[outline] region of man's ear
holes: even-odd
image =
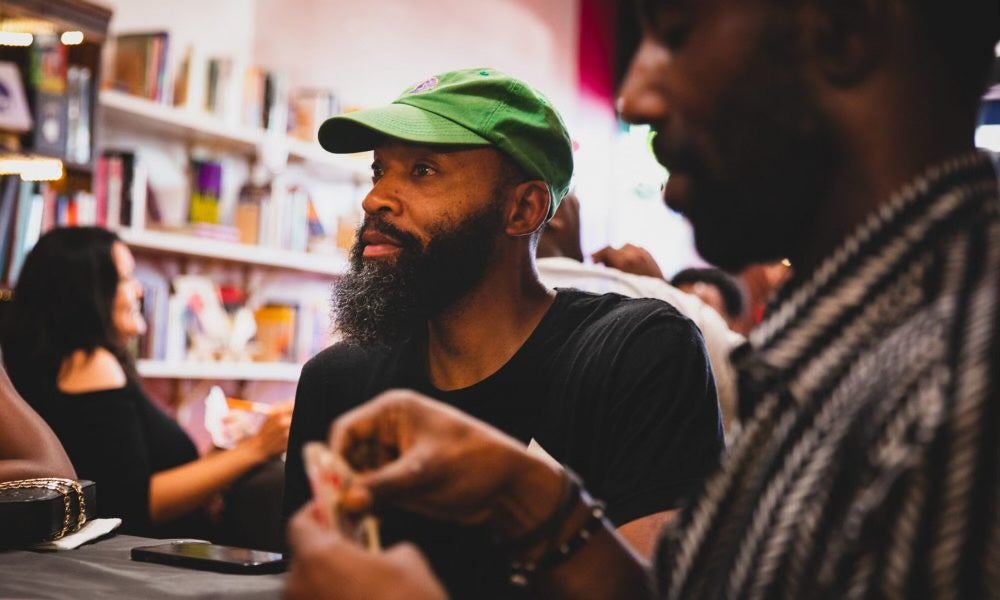
[[[516,185],[511,191],[511,202],[508,210],[505,231],[507,235],[514,237],[529,235],[539,229],[545,221],[548,214],[550,199],[548,186],[542,180],[531,180]]]
[[[849,87],[863,81],[879,64],[885,57],[890,36],[891,9],[887,0],[818,0],[805,3],[803,13],[806,50],[810,53],[817,68],[825,80],[837,87]]]

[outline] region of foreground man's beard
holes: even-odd
[[[492,257],[496,235],[502,222],[501,203],[491,202],[484,210],[456,225],[433,232],[425,249],[415,237],[388,224],[378,215],[367,219],[359,230],[351,255],[351,270],[336,282],[333,293],[333,315],[336,330],[352,343],[388,345],[408,337],[429,319],[441,313],[474,288],[482,279]],[[366,227],[392,237],[402,244],[394,261],[364,259],[361,237]]]

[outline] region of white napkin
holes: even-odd
[[[78,547],[85,543],[98,538],[112,531],[120,526],[122,521],[120,518],[103,518],[89,521],[81,529],[76,532],[57,540],[35,544],[31,549],[46,550],[70,550]]]

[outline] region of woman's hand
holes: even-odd
[[[289,402],[274,406],[267,416],[258,432],[246,440],[256,448],[263,460],[279,455],[286,451],[288,442],[289,430],[292,418],[293,403]]]
[[[414,546],[407,544],[396,545],[381,553],[371,553],[344,539],[339,533],[323,526],[316,516],[316,506],[309,502],[289,523],[288,536],[293,558],[284,595],[285,600],[330,600],[364,598],[375,600],[411,599],[416,600],[438,600],[448,597],[441,585],[432,573],[423,556]]]
[[[556,467],[528,454],[520,443],[453,408],[410,391],[395,390],[384,393],[368,403],[343,415],[331,427],[331,448],[346,457],[360,473],[342,500],[344,509],[359,512],[370,509],[373,500],[394,505],[438,519],[471,523],[489,523],[505,536],[516,537],[544,521],[558,503],[562,492],[562,477]]]

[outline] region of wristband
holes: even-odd
[[[559,502],[550,516],[533,530],[519,538],[507,541],[505,544],[512,555],[519,550],[527,550],[541,542],[543,539],[555,536],[559,527],[564,523],[574,508],[582,490],[582,485],[578,476],[568,468],[563,467],[562,471],[563,487]]]
[[[592,537],[602,529],[605,523],[605,505],[599,501],[590,506],[590,514],[582,526],[565,541],[549,549],[538,559],[534,561],[511,561],[510,583],[517,587],[527,587],[535,576],[568,560],[589,542]]]

